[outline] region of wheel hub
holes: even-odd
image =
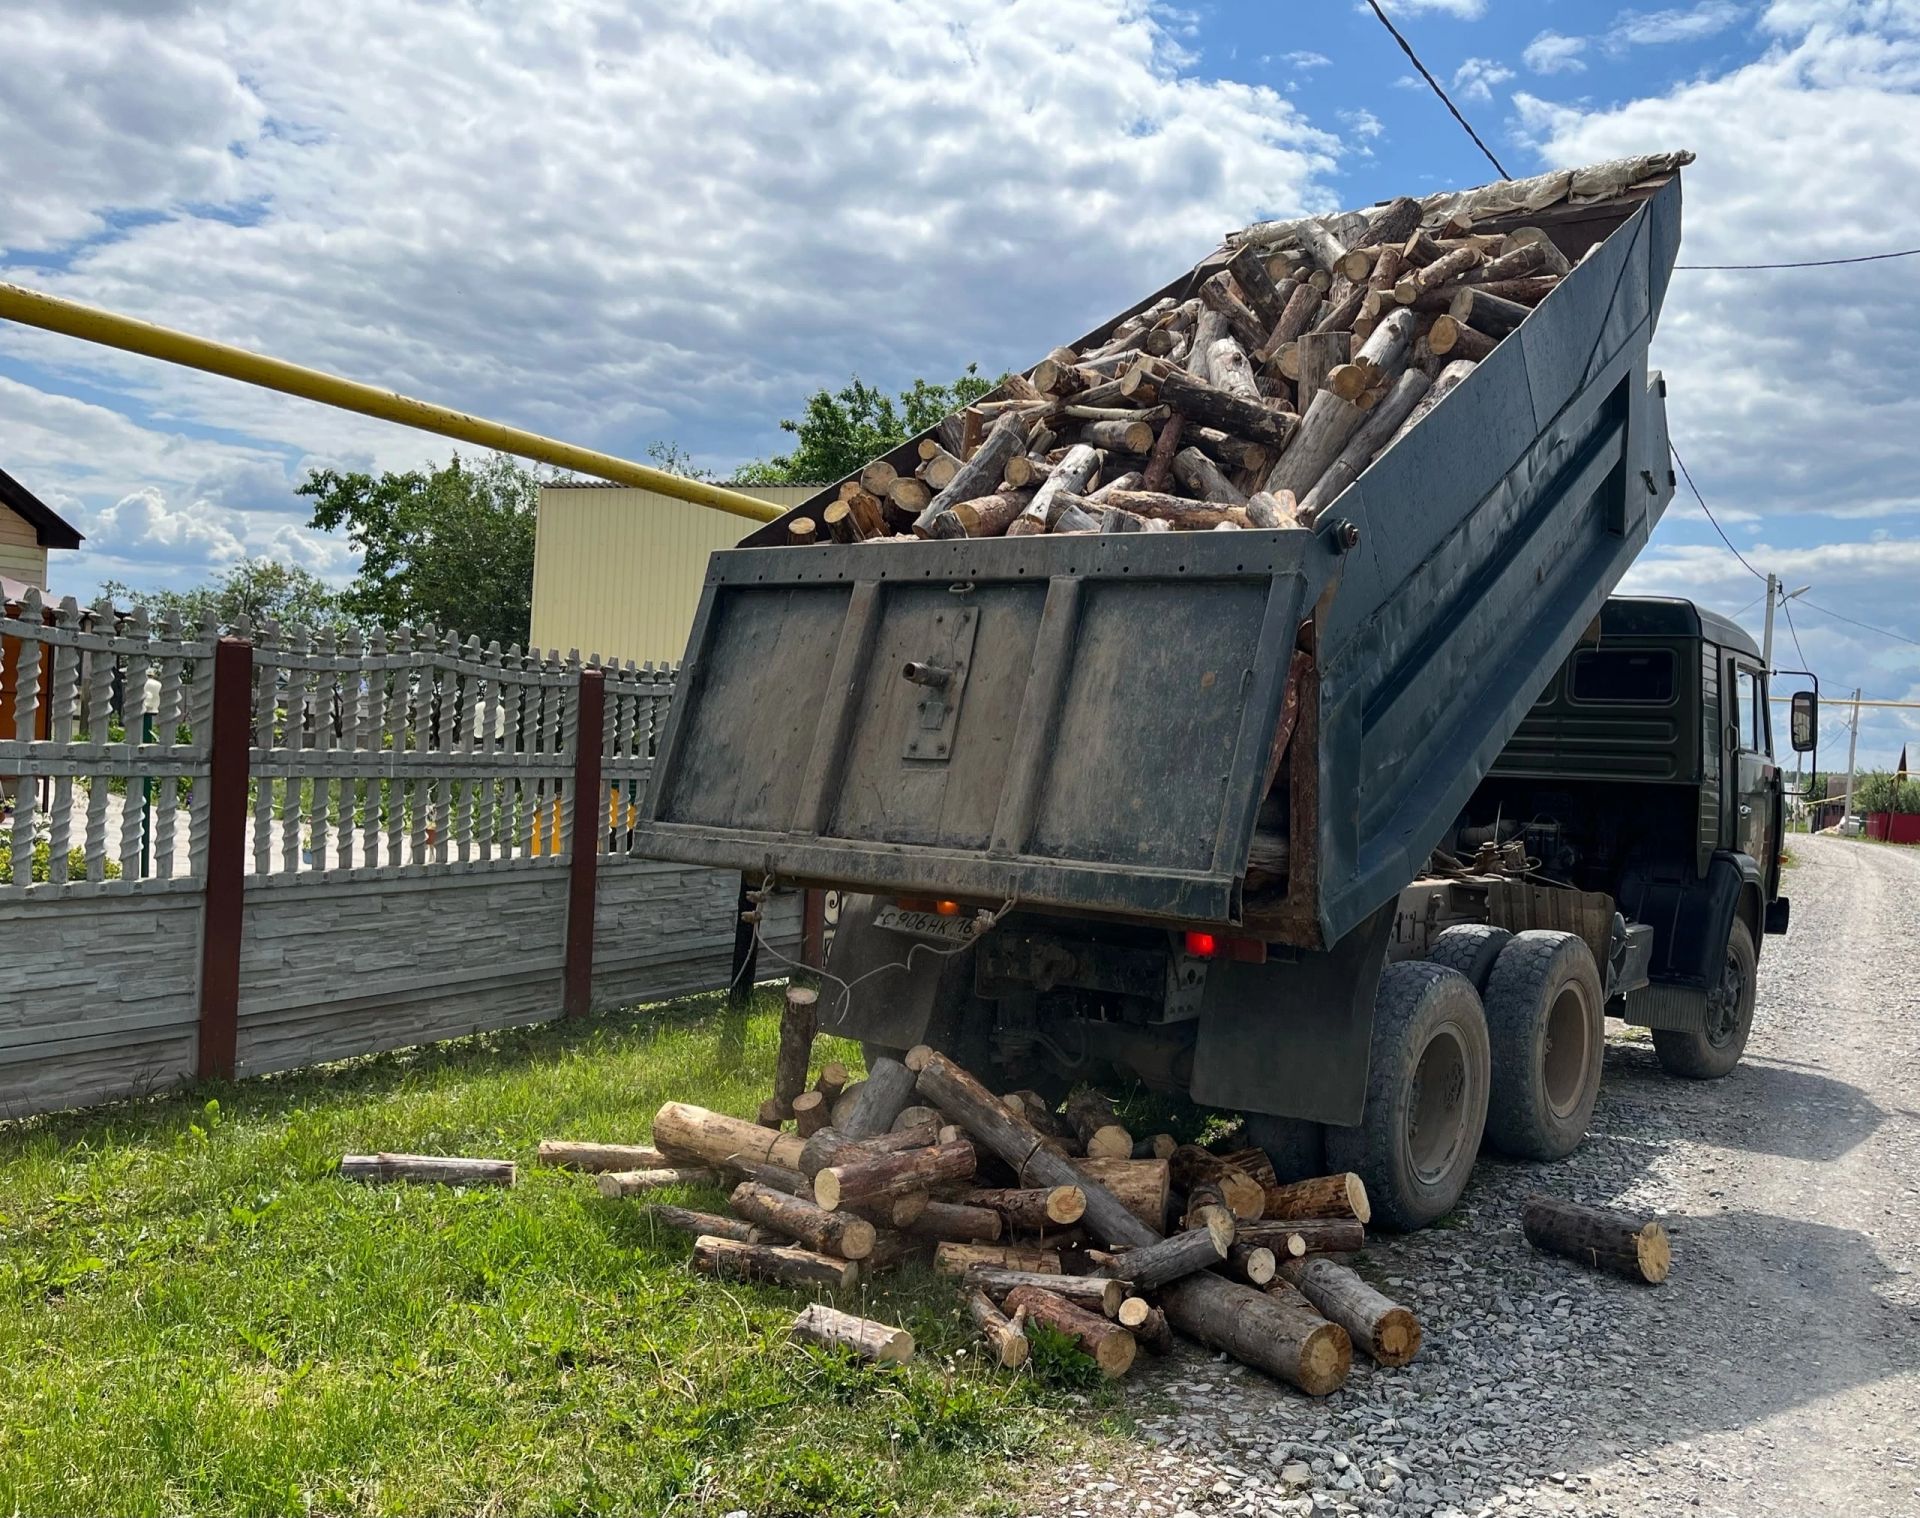
[[[1426,1184],[1436,1184],[1451,1168],[1460,1146],[1469,1077],[1466,1051],[1451,1030],[1442,1030],[1427,1045],[1416,1068],[1409,1095],[1406,1139],[1412,1171]]]
[[[1737,1035],[1744,990],[1744,979],[1741,966],[1733,955],[1728,954],[1720,981],[1707,993],[1705,1033],[1709,1043],[1715,1047],[1723,1047]]]

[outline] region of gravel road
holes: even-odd
[[[1611,1024],[1601,1102],[1589,1140],[1573,1158],[1550,1166],[1483,1160],[1453,1226],[1372,1244],[1362,1267],[1418,1311],[1427,1347],[1411,1368],[1381,1373],[1359,1355],[1346,1390],[1316,1403],[1188,1345],[1129,1383],[1135,1435],[1101,1441],[1020,1501],[1034,1515],[1184,1514],[1631,1515],[1678,1510],[1734,1518],[1920,1514],[1920,983],[1920,850],[1804,837],[1794,840],[1793,933],[1764,944],[1755,1032],[1742,1065],[1724,1082],[1690,1084],[1663,1075],[1645,1033]],[[1638,1287],[1533,1253],[1519,1233],[1520,1199],[1538,1190],[1660,1214],[1674,1238],[1674,1272],[1663,1288]]]

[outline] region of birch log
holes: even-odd
[[[814,1303],[802,1310],[791,1324],[789,1338],[795,1342],[848,1349],[861,1359],[881,1363],[903,1363],[913,1358],[915,1347],[913,1336],[905,1330],[842,1312],[824,1304]]]
[[[1007,536],[1039,534],[1048,531],[1066,496],[1082,494],[1102,463],[1102,454],[1092,446],[1081,444],[1072,447],[1052,470],[1020,514],[1006,529]]]
[[[673,1163],[659,1149],[645,1145],[603,1144],[577,1141],[541,1140],[536,1160],[540,1165],[589,1173],[612,1171],[666,1168]]]

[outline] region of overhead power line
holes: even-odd
[[[1793,620],[1791,609],[1791,596],[1782,602],[1782,608],[1785,613],[1791,636],[1803,669],[1810,669],[1810,664],[1801,646]]]
[[[1748,572],[1764,582],[1767,577],[1751,565],[1721,527],[1709,508],[1677,450],[1670,442],[1670,452],[1691,492],[1726,547]]]
[[[1920,256],[1920,248],[1831,259],[1767,263],[1688,265],[1674,265],[1675,270],[1710,271],[1780,270],[1831,267]]]
[[[1419,73],[1503,179],[1513,178],[1456,106],[1376,0],[1366,0],[1372,11],[1391,35]]]
[[[1894,631],[1861,621],[1808,601],[1802,598],[1802,605],[1821,614],[1905,644],[1920,647],[1920,639],[1916,639]]]

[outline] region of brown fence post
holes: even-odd
[[[200,1077],[231,1078],[235,1071],[243,920],[252,705],[252,644],[245,639],[221,638],[215,648],[209,757],[206,870],[204,885],[202,962],[200,984],[197,1069]]]
[[[583,1018],[591,1011],[597,867],[601,837],[606,828],[607,803],[602,784],[605,687],[603,670],[588,667],[581,671],[578,690],[573,801],[569,840],[570,856],[564,975],[564,1015]]]

